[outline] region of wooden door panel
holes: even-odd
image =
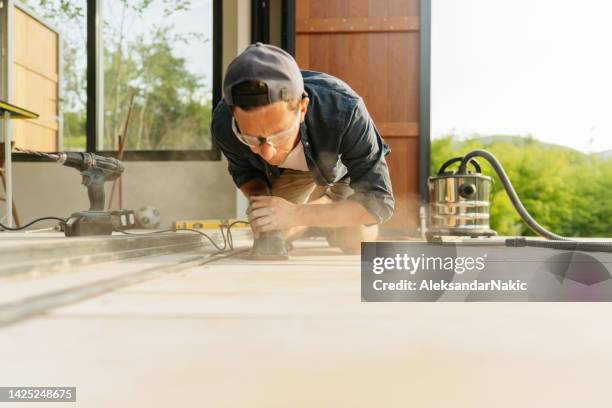
[[[363,98],[376,125],[392,152],[387,158],[396,199],[396,212],[393,218],[385,224],[385,228],[400,229],[405,232],[414,233],[418,225],[419,191],[418,181],[419,91],[419,0],[298,0],[296,4],[296,58],[301,68],[329,73],[345,81]]]
[[[392,179],[395,201],[396,199],[396,210],[393,218],[388,224],[387,228],[404,229],[410,232],[416,231],[419,224],[418,214],[420,202],[418,184],[418,179],[413,176],[418,173],[419,153],[418,138],[412,137],[392,137],[385,140],[392,150],[392,154],[387,157],[387,162]]]

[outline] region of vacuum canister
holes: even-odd
[[[495,231],[490,228],[489,223],[490,197],[492,186],[492,178],[481,174],[481,167],[473,158],[469,163],[474,167],[475,173],[467,170],[463,174],[458,171],[447,171],[448,166],[454,163],[463,161],[461,156],[446,161],[441,167],[436,176],[429,177],[428,181],[429,193],[429,223],[428,236],[468,236],[475,237],[496,235]]]

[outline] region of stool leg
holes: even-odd
[[[9,227],[13,227],[12,206],[13,189],[12,174],[12,150],[11,135],[9,128],[10,113],[6,110],[4,110],[4,119],[2,122],[5,153],[4,162],[5,177],[6,205],[6,213],[7,223]]]
[[[1,180],[4,193],[6,194],[6,183],[4,175],[4,169],[0,169],[0,180]],[[0,197],[0,201],[6,203],[6,199],[4,197]]]
[[[13,219],[15,223],[16,226],[19,227],[21,226],[20,223],[15,202],[13,201],[12,205]],[[4,172],[0,171],[0,177],[4,191],[6,192],[6,181],[4,176]],[[6,201],[5,199],[1,199],[1,201]]]
[[[12,204],[13,216],[13,220],[14,222],[16,227],[19,228],[21,227],[20,222],[20,220],[17,212],[17,208],[15,202],[15,200],[13,200]]]

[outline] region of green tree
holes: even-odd
[[[173,54],[173,43],[190,40],[172,35],[172,26],[154,28],[153,33],[146,36],[142,35],[131,41],[124,52],[119,46],[112,52],[107,54],[106,66],[115,68],[105,71],[105,81],[113,86],[105,87],[106,117],[105,145],[114,146],[117,135],[122,132],[132,94],[136,96],[132,112],[132,125],[129,129],[127,148],[151,150],[162,149],[207,149],[211,147],[209,128],[212,108],[212,102],[203,91],[203,77],[189,71],[186,60]]]

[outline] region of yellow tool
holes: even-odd
[[[228,225],[239,220],[235,219],[206,219],[204,220],[178,220],[173,222],[173,228],[177,230],[192,229],[216,229],[223,225]],[[236,224],[231,228],[248,228],[248,225],[244,224]]]

